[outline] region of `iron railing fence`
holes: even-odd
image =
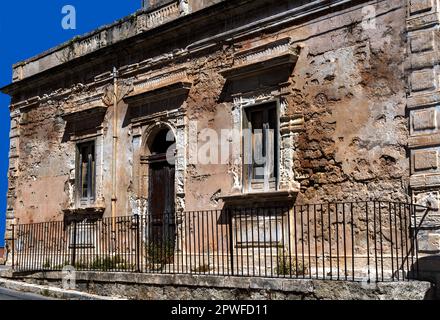
[[[417,216],[429,209],[405,203],[370,201],[358,202],[298,205],[292,207],[266,208],[237,208],[218,210],[184,212],[176,215],[166,214],[159,216],[147,215],[67,222],[51,222],[15,225],[13,232],[13,268],[17,271],[49,271],[62,270],[66,266],[73,266],[76,270],[91,271],[134,272],[174,274],[198,274],[232,276],[316,279],[359,281],[393,281],[408,280],[415,277],[418,271]]]

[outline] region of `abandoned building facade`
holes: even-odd
[[[273,206],[286,206],[327,202],[376,200],[417,204],[434,208],[438,207],[440,182],[439,127],[438,29],[440,22],[438,1],[428,0],[390,0],[384,1],[324,0],[235,0],[164,0],[144,1],[143,8],[131,16],[72,40],[13,67],[13,82],[1,90],[11,96],[10,114],[11,119],[9,179],[6,240],[11,251],[12,225],[153,214],[159,224],[172,223],[184,219],[185,212]],[[436,210],[428,217],[428,226],[420,235],[420,248],[432,254],[440,251]],[[262,154],[265,161],[246,159],[249,154]]]

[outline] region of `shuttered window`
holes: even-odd
[[[245,158],[245,175],[249,191],[255,190],[258,191],[265,191],[276,190],[277,186],[279,164],[278,145],[279,136],[277,106],[274,102],[273,104],[266,104],[259,106],[247,108],[245,114],[246,118],[245,123],[246,129],[244,145]]]

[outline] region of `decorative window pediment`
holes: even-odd
[[[107,109],[107,107],[101,106],[95,106],[90,108],[84,109],[78,109],[78,110],[63,114],[61,117],[67,122],[65,132],[65,136],[77,136],[90,134],[95,133],[99,130],[102,126]]]
[[[138,123],[150,118],[165,114],[173,113],[178,111],[186,100],[189,92],[192,86],[192,82],[187,77],[186,67],[174,69],[159,73],[154,73],[133,82],[133,92],[123,100],[129,105],[129,108],[125,122]]]
[[[188,81],[174,81],[176,82],[165,84],[162,86],[149,90],[139,93],[131,95],[123,100],[129,104],[134,105],[145,102],[152,101],[156,101],[165,99],[171,96],[176,96],[188,93],[191,88],[192,83]]]
[[[134,81],[133,85],[134,87],[133,92],[123,100],[129,104],[137,104],[141,102],[147,101],[160,100],[171,95],[177,95],[185,93],[188,93],[192,85],[191,81],[187,77],[186,67],[160,73],[152,74],[138,80]]]
[[[95,106],[93,107],[84,109],[80,109],[72,112],[66,113],[63,114],[62,117],[65,121],[70,122],[74,122],[81,121],[88,118],[102,116],[106,113],[107,109],[107,107],[101,106]]]
[[[280,67],[289,68],[293,67],[297,62],[300,50],[299,47],[291,47],[291,38],[284,38],[261,46],[241,51],[236,53],[234,57],[234,65],[230,68],[221,71],[222,76],[231,81],[254,76]]]
[[[233,97],[261,91],[278,91],[284,87],[289,80],[298,59],[300,51],[299,46],[292,46],[289,38],[285,38],[257,47],[237,52],[234,57],[234,63],[230,68],[220,71],[221,75],[227,80],[223,89],[221,100],[228,101],[232,101]]]

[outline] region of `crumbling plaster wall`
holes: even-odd
[[[297,178],[301,183],[301,201],[308,202],[340,200],[363,200],[367,199],[408,200],[409,163],[405,148],[408,136],[407,121],[405,116],[406,96],[406,86],[404,70],[406,41],[404,20],[406,12],[404,3],[400,1],[377,2],[375,9],[377,14],[374,29],[363,28],[364,11],[359,9],[293,30],[292,37],[304,43],[304,48],[292,77],[293,85],[289,103],[293,112],[302,112],[304,116],[304,131],[297,140],[295,159]]]
[[[222,129],[232,129],[232,107],[229,103],[219,102],[221,93],[226,81],[220,74],[225,65],[232,63],[232,49],[225,46],[224,50],[215,53],[209,56],[198,57],[191,62],[191,75],[194,79],[192,88],[187,103],[187,114],[188,122],[197,125],[197,132],[193,127],[189,134],[197,133],[199,137],[199,148],[205,144],[209,138],[202,135],[204,129],[212,129],[217,133],[217,137],[220,139]],[[207,164],[200,163],[200,159],[196,159],[198,163],[189,163],[187,168],[186,191],[187,198],[186,206],[190,211],[195,210],[214,209],[219,208],[219,203],[218,196],[230,193],[233,186],[233,181],[231,180],[230,167],[228,164],[221,164],[217,163]],[[209,155],[209,153],[204,153],[197,149],[189,152],[199,152],[199,155]],[[218,149],[218,160],[220,161],[221,153]]]
[[[404,70],[406,43],[404,22],[406,11],[402,1],[379,2],[375,7],[377,14],[375,30],[362,28],[364,13],[360,7],[328,15],[297,26],[235,44],[236,48],[249,48],[289,36],[294,40],[292,45],[301,45],[302,49],[297,63],[291,75],[286,114],[301,114],[304,118],[304,130],[295,136],[294,149],[295,180],[302,184],[298,202],[310,202],[377,199],[408,201],[409,163],[405,148],[408,136],[408,126],[405,114],[406,98],[406,86]],[[231,105],[214,103],[224,83],[218,76],[218,71],[230,62],[230,51],[225,48],[215,63],[216,55],[194,61],[199,78],[195,83],[189,101],[190,118],[198,119],[199,123],[218,129],[225,125],[232,126],[232,119],[219,121],[221,117],[231,118]],[[192,203],[198,202],[201,208],[206,207],[205,202],[220,189],[225,193],[232,189],[233,179],[230,169],[226,181],[222,176],[227,171],[219,166],[199,166],[188,169],[188,188]]]
[[[68,193],[65,187],[70,175],[70,169],[75,164],[75,154],[61,142],[64,135],[64,123],[59,117],[59,104],[54,102],[48,102],[35,109],[22,113],[19,124],[20,128],[19,163],[18,167],[19,175],[16,186],[15,215],[19,223],[31,223],[52,220],[60,220],[61,216],[62,205],[68,202]]]
[[[294,178],[302,184],[298,202],[310,202],[336,200],[352,200],[373,198],[406,200],[409,174],[409,164],[405,149],[407,137],[407,121],[405,117],[405,79],[403,69],[405,57],[405,6],[401,0],[379,2],[375,6],[377,13],[376,29],[366,30],[361,27],[363,16],[362,5],[321,16],[312,17],[309,21],[295,24],[220,46],[213,50],[188,56],[188,78],[193,82],[184,109],[186,116],[185,121],[197,120],[199,128],[208,127],[218,131],[233,126],[233,103],[221,101],[220,96],[226,81],[219,72],[232,65],[234,52],[240,49],[249,48],[286,37],[292,38],[292,46],[300,45],[302,49],[291,77],[288,89],[286,114],[304,117],[304,131],[294,134]],[[15,205],[16,217],[28,222],[61,218],[60,211],[70,200],[65,188],[71,179],[74,166],[74,143],[62,141],[65,125],[58,115],[64,111],[62,102],[42,104],[22,114],[29,119],[20,125],[19,173]],[[217,196],[232,192],[236,173],[230,165],[187,165],[185,180],[185,210],[217,208],[221,206]],[[123,101],[118,105],[119,123],[119,134],[117,158],[118,170],[117,174],[118,188],[117,215],[130,214],[136,201],[133,183],[136,173],[132,168],[136,162],[131,126],[123,124],[128,106]],[[111,185],[112,124],[113,107],[109,105],[104,123],[102,158],[102,200],[105,204],[107,217],[110,213]],[[186,39],[172,44],[182,48]],[[164,67],[181,63],[175,60]]]

